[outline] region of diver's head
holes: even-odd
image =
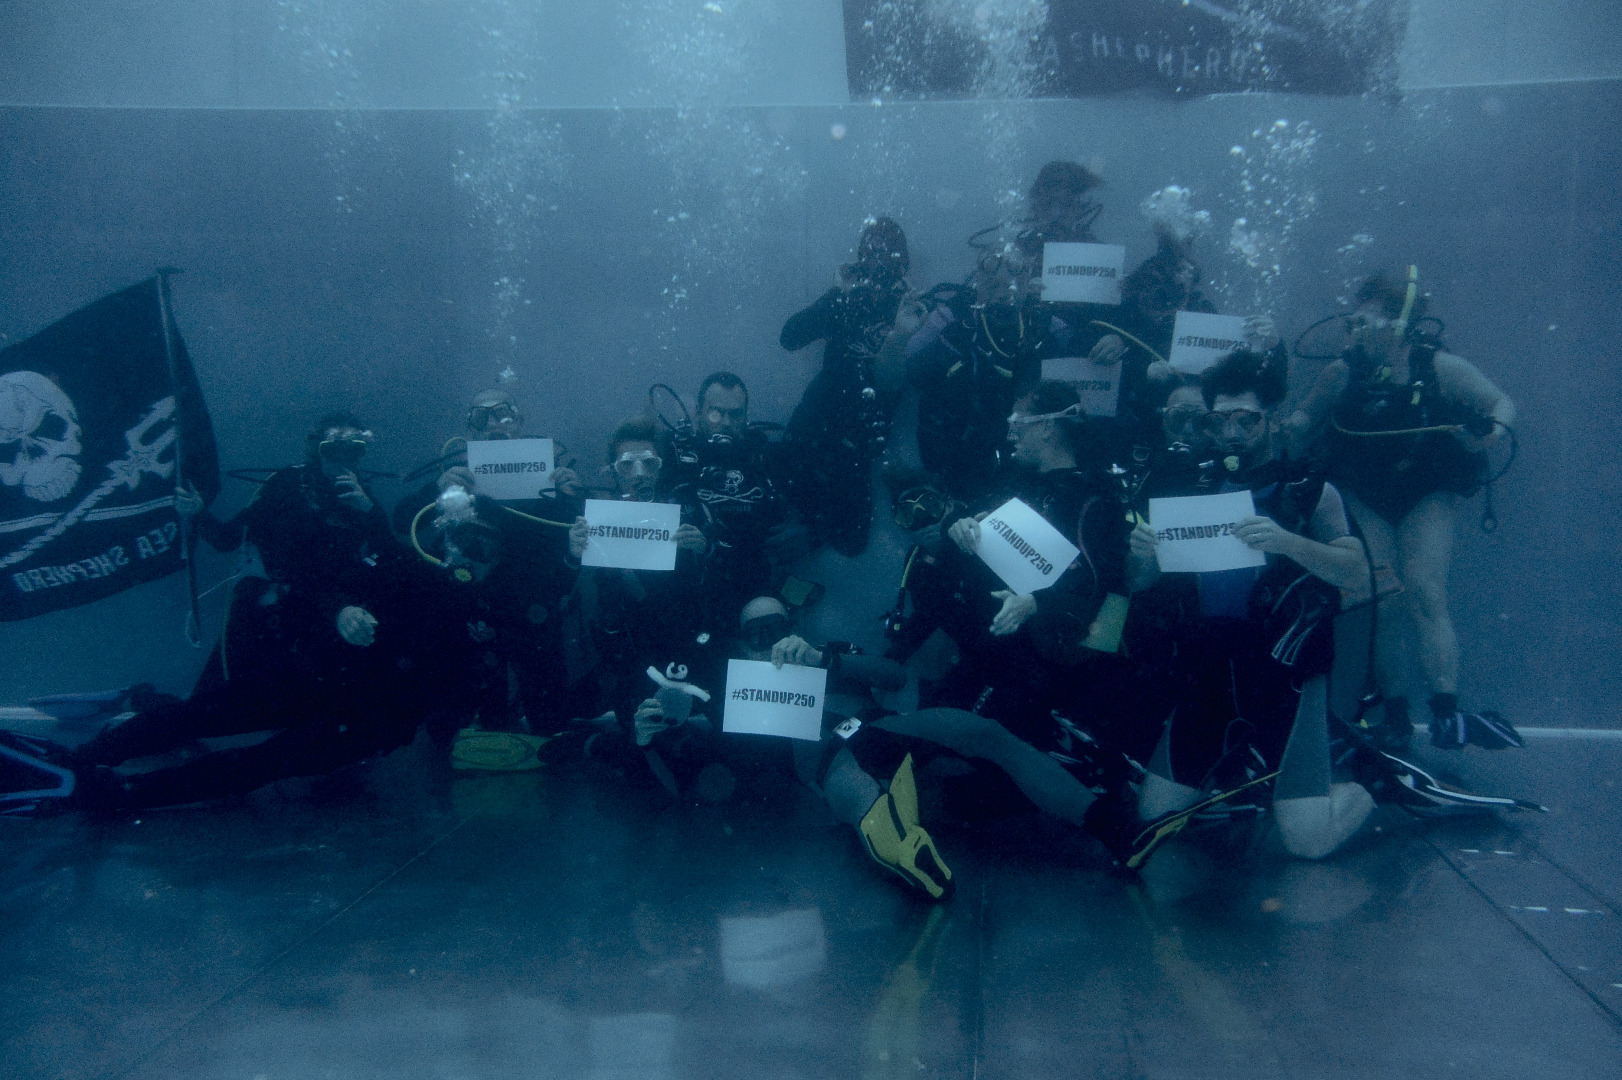
[[[474,441],[522,438],[524,420],[510,394],[498,389],[483,390],[473,398],[466,419],[468,438]]]
[[[1387,364],[1415,326],[1425,316],[1428,298],[1418,290],[1417,274],[1411,269],[1402,276],[1381,272],[1365,280],[1355,294],[1355,309],[1347,319],[1347,328],[1351,338],[1353,358],[1377,365]]]
[[[858,243],[856,262],[844,268],[846,279],[868,282],[878,286],[890,285],[901,281],[910,268],[910,258],[906,236],[897,222],[887,217],[880,217],[871,221],[865,226]]]
[[[792,632],[791,622],[785,605],[775,597],[764,596],[753,599],[740,612],[740,648],[744,659],[769,662],[773,646]]]
[[[1207,431],[1230,471],[1254,467],[1271,458],[1277,411],[1287,393],[1287,378],[1284,366],[1271,356],[1241,348],[1229,354],[1203,374],[1202,383],[1204,401],[1210,411],[1206,419]]]
[[[373,433],[352,414],[345,411],[336,411],[323,416],[306,438],[306,458],[309,463],[318,467],[327,477],[334,478],[356,471],[373,437]]]
[[[1091,226],[1101,210],[1101,206],[1090,198],[1090,193],[1102,185],[1102,178],[1084,166],[1072,161],[1058,160],[1044,164],[1028,191],[1028,208],[1036,230],[1046,242],[1088,242],[1092,240]]]
[[[1013,306],[1040,296],[1040,253],[1033,255],[1022,250],[1016,244],[1006,243],[1003,248],[983,254],[970,279],[970,284],[975,292],[975,305],[980,306]]]
[[[1041,471],[1074,467],[1085,452],[1083,443],[1085,419],[1076,390],[1068,383],[1046,380],[1017,400],[1008,419],[1008,439],[1012,446],[1011,456],[1016,464]]]
[[[1186,248],[1167,233],[1160,233],[1157,252],[1128,275],[1122,282],[1122,306],[1138,313],[1160,318],[1173,317],[1178,310],[1184,310],[1194,296],[1200,277],[1198,266],[1188,256]]]
[[[652,418],[641,415],[622,421],[611,435],[608,454],[608,468],[612,472],[617,493],[621,499],[644,502],[654,501],[663,464],[658,430]]]
[[[1160,411],[1163,444],[1167,450],[1179,455],[1187,455],[1191,460],[1204,452],[1212,444],[1206,428],[1209,410],[1199,383],[1191,379],[1174,386]]]
[[[715,372],[705,378],[700,385],[697,397],[697,416],[694,427],[698,437],[707,440],[739,440],[746,434],[748,426],[748,391],[741,378],[731,372]]]

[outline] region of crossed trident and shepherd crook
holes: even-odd
[[[154,428],[173,418],[177,407],[176,398],[172,395],[157,401],[139,423],[125,432],[128,451],[124,458],[106,464],[111,475],[47,530],[32,539],[23,547],[0,559],[0,567],[7,567],[27,559],[36,551],[75,525],[98,504],[119,487],[126,485],[133,493],[147,472],[166,479],[175,474],[176,461],[160,461],[160,456],[178,441],[178,429],[171,423],[148,442],[148,437]]]

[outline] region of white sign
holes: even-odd
[[[588,539],[581,561],[582,565],[647,570],[674,570],[677,554],[675,534],[680,525],[680,505],[672,504],[590,499],[585,502],[584,514],[588,527]]]
[[[1119,360],[1108,364],[1095,362],[1085,357],[1061,357],[1043,359],[1040,378],[1071,383],[1077,391],[1082,408],[1089,416],[1114,417],[1118,410],[1122,365]]]
[[[773,735],[820,742],[827,673],[826,669],[787,664],[779,668],[768,662],[731,659],[729,663],[722,731],[730,733]]]
[[[1125,248],[1119,245],[1050,242],[1044,245],[1042,300],[1046,301],[1094,303],[1116,305],[1121,303],[1121,284],[1124,270]]]
[[[474,474],[476,494],[503,501],[534,499],[553,488],[552,476],[554,448],[552,439],[522,439],[518,440],[480,440],[467,442],[469,469]]]
[[[1256,514],[1251,492],[1246,490],[1201,496],[1150,499],[1149,504],[1149,523],[1156,536],[1156,554],[1161,570],[1167,572],[1205,572],[1264,566],[1266,562],[1264,553],[1250,548],[1233,531],[1238,522]]]
[[[1246,344],[1245,324],[1247,320],[1244,316],[1179,311],[1176,315],[1172,347],[1168,360],[1173,369],[1190,374],[1199,374],[1230,353]]]
[[[1029,506],[1016,497],[988,515],[980,524],[980,539],[975,553],[1016,593],[1027,594],[1052,586],[1078,556],[1080,550]]]

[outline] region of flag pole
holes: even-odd
[[[186,568],[190,606],[184,633],[189,644],[196,649],[203,648],[197,571],[193,553],[195,546],[195,521],[188,518],[181,523],[181,555]],[[163,341],[172,390],[178,398],[180,388],[173,334],[168,282],[168,275],[183,272],[174,267],[161,267],[156,272],[158,298]],[[184,467],[185,461],[184,418],[177,408],[176,425],[176,464],[175,477],[177,491],[185,487]]]

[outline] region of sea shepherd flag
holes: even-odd
[[[97,301],[0,353],[0,621],[17,620],[93,601],[184,568],[183,548],[173,492],[178,482],[194,484],[207,501],[217,493],[220,481],[215,438],[191,364],[169,311],[166,284],[160,275]]]

